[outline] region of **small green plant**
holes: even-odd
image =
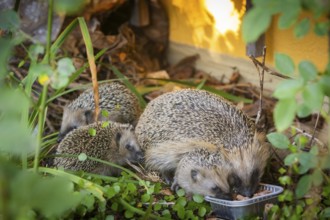
[[[0,28],[5,34],[0,39],[1,50],[0,55],[0,116],[0,165],[0,216],[4,219],[69,219],[77,218],[110,219],[203,219],[210,211],[210,206],[204,201],[203,197],[195,195],[191,200],[187,199],[183,190],[179,190],[177,194],[164,193],[165,185],[143,180],[131,171],[113,164],[90,157],[86,154],[72,155],[82,161],[87,160],[93,160],[123,169],[122,175],[118,177],[112,177],[80,172],[74,173],[53,168],[40,167],[40,158],[47,157],[46,150],[56,142],[56,133],[44,136],[45,119],[48,105],[56,98],[73,90],[65,90],[68,84],[75,80],[80,74],[105,52],[106,48],[94,56],[90,39],[84,19],[80,18],[73,20],[52,44],[50,40],[50,33],[52,21],[53,2],[55,8],[62,10],[72,4],[61,0],[54,2],[50,0],[48,16],[48,36],[46,45],[34,43],[26,49],[27,57],[19,63],[19,68],[26,64],[29,66],[27,74],[23,80],[19,80],[7,69],[8,60],[15,46],[20,45],[25,48],[23,42],[27,37],[19,28],[19,18],[15,11],[0,12]],[[76,71],[70,57],[62,57],[57,51],[76,25],[80,25],[86,43],[89,62]],[[146,103],[125,76],[118,71],[115,67],[111,67],[118,77],[139,96],[142,106]],[[77,8],[85,1],[75,0],[73,5]],[[49,92],[48,87],[55,89],[53,93]],[[95,130],[90,130],[90,135],[95,135]],[[104,122],[103,126],[107,126],[107,122]]]
[[[329,111],[324,108],[324,99],[330,95],[329,79],[330,75],[330,59],[325,70],[319,71],[313,63],[307,60],[300,61],[297,68],[292,60],[287,54],[277,53],[275,56],[275,63],[276,69],[284,75],[289,76],[289,79],[283,80],[277,87],[272,95],[279,100],[275,107],[273,116],[277,132],[271,133],[266,136],[274,147],[287,151],[288,153],[284,160],[284,166],[279,171],[281,175],[279,182],[285,187],[285,191],[279,197],[279,204],[274,206],[269,213],[270,219],[326,219],[330,217],[329,196],[330,181],[329,177],[330,151],[329,145],[326,150],[312,144],[313,138],[307,137],[298,133],[292,128],[292,134],[293,140],[288,139],[285,135],[281,133],[289,128],[297,116],[302,118],[316,112],[324,117],[328,124],[330,117]],[[315,0],[311,1],[302,0],[286,1],[282,0],[278,1],[272,0],[267,1],[255,0],[253,2],[254,7],[248,12],[243,22],[243,37],[247,43],[256,41],[263,32],[269,27],[273,15],[279,15],[278,27],[282,29],[294,26],[293,33],[296,38],[303,38],[309,31],[314,23],[314,28],[313,32],[317,35],[324,36],[329,33],[330,27],[329,15],[330,9],[330,5],[329,1],[319,1]],[[308,11],[310,14],[302,16],[302,11]]]

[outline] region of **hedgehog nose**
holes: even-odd
[[[144,160],[144,155],[142,151],[138,152],[137,153],[137,159],[139,163],[142,163]]]
[[[63,140],[64,136],[62,133],[59,133],[57,140],[57,143],[59,143]]]
[[[245,191],[241,192],[242,195],[246,197],[251,198],[252,197],[254,193],[250,190],[243,190]]]

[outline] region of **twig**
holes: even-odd
[[[287,76],[272,70],[265,65],[264,65],[254,57],[253,56],[249,56],[255,64],[256,65],[260,66],[270,74],[273,75],[286,79],[291,79],[291,77]]]
[[[295,126],[290,126],[299,132],[307,137],[312,138],[312,135],[301,129]],[[324,143],[317,138],[314,137],[314,140],[322,147],[326,146],[325,145]]]
[[[256,120],[256,125],[259,121],[262,113],[263,99],[263,89],[264,79],[264,75],[265,67],[264,69],[265,64],[266,50],[266,46],[264,46],[263,49],[263,56],[262,65],[262,69],[261,74],[259,70],[260,87],[260,91],[259,104],[259,108]]]
[[[313,143],[315,136],[316,130],[319,120],[320,116],[320,112],[318,112],[317,115],[316,121],[314,127],[311,139],[310,140],[306,147],[308,150],[310,149]]]
[[[255,123],[257,125],[259,122],[261,115],[262,111],[262,107],[263,101],[262,103],[263,91],[264,73],[265,67],[264,69],[265,65],[266,48],[264,45],[263,52],[263,58],[261,66],[262,67],[262,71],[261,72],[258,66],[258,62],[261,63],[254,58],[256,57],[250,56],[249,56],[252,60],[254,64],[255,65],[259,75],[260,88],[259,99],[259,107]]]

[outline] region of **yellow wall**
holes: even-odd
[[[214,28],[214,19],[205,8],[204,0],[162,0],[168,12],[170,20],[170,41],[185,44],[208,49],[215,52],[241,58],[248,59],[245,54],[245,45],[242,39],[240,27],[236,32],[232,31],[221,34]],[[276,16],[266,34],[267,58],[267,64],[273,65],[274,55],[275,52],[285,53],[292,57],[296,64],[302,60],[311,60],[320,70],[324,70],[328,61],[328,46],[327,37],[320,37],[315,35],[311,32],[302,39],[296,39],[293,34],[292,28],[285,30],[279,30],[277,27],[277,20]],[[242,12],[243,4],[241,0],[233,0],[236,12]],[[218,0],[221,5],[222,0]]]

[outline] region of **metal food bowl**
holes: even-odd
[[[262,191],[266,190],[271,192],[269,193],[244,200],[240,201],[234,200],[234,201],[219,199],[214,197],[206,196],[205,200],[211,203],[211,206],[215,215],[220,218],[232,220],[250,217],[253,216],[263,216],[264,209],[266,204],[272,203],[273,204],[277,203],[277,198],[279,194],[283,192],[283,187],[267,184],[260,184],[258,190],[258,191]]]

